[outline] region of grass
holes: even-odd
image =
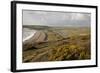
[[[90,45],[91,47],[90,36],[91,38],[90,32],[90,28],[88,27],[69,27],[71,28],[65,27],[60,28],[54,27],[56,28],[49,28],[44,30],[40,30],[43,31],[45,34],[46,32],[47,38],[45,41],[41,42],[39,42],[34,45],[32,45],[38,49],[34,49],[32,46],[31,49],[24,51],[23,52],[23,62],[27,63],[28,62],[38,62],[53,61],[60,61],[75,60],[84,60],[91,59],[91,49]],[[36,29],[36,26],[35,27]]]

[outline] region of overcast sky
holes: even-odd
[[[72,12],[74,13],[70,12],[58,12],[44,11],[35,11],[23,10],[23,25],[40,25],[55,26],[90,26],[90,21],[91,23],[90,18],[91,20],[91,14],[89,13],[80,13]]]

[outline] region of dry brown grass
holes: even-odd
[[[50,31],[46,30],[42,32],[48,33],[47,34],[48,37],[46,41],[39,43],[37,43],[33,46],[37,48],[37,49],[32,48],[26,51],[23,51],[23,62],[37,62],[52,61],[59,61],[74,60],[81,60],[90,59],[91,57],[91,51],[90,53],[91,49],[90,44],[91,44],[90,39],[90,30],[89,28],[76,28],[78,29],[74,28],[75,29],[71,28],[69,29],[65,28],[67,29],[64,28],[63,30],[48,30]],[[66,33],[67,35],[68,36],[64,35],[60,35],[57,33],[55,33],[60,31],[65,33],[64,34]],[[81,29],[81,31],[79,30]]]

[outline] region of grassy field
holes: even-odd
[[[84,60],[91,59],[91,44],[90,40],[91,42],[90,38],[91,40],[90,28],[88,27],[56,27],[40,26],[23,26],[25,27],[41,31],[44,33],[45,33],[46,37],[46,39],[45,40],[41,42],[36,42],[35,45],[34,43],[32,47],[26,50],[23,50],[23,61],[24,63],[31,62],[37,62],[58,61],[76,60]]]

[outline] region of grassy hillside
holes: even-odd
[[[60,61],[75,60],[83,60],[90,59],[91,57],[91,46],[90,48],[91,44],[90,39],[91,35],[90,32],[90,28],[88,27],[62,27],[58,28],[60,27],[56,27],[40,26],[26,26],[29,28],[37,30],[41,30],[44,34],[45,32],[46,37],[47,37],[44,41],[40,42],[35,42],[37,43],[33,44],[33,46],[27,50],[23,51],[23,62],[37,62],[52,61]],[[25,25],[24,27],[26,27]]]

